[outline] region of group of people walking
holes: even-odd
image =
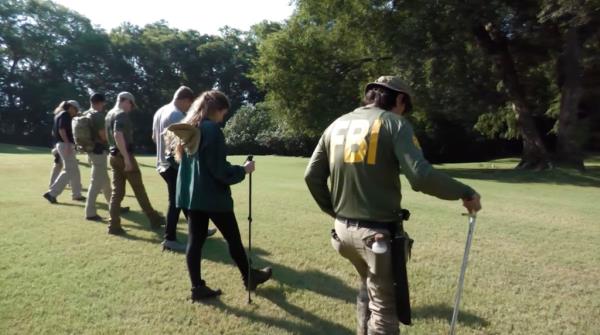
[[[425,159],[411,125],[405,117],[412,109],[414,96],[409,86],[397,76],[384,76],[367,85],[362,106],[334,121],[324,132],[312,156],[305,173],[305,181],[318,206],[335,221],[330,240],[335,250],[355,267],[361,280],[357,301],[357,334],[398,334],[400,307],[395,291],[401,286],[394,270],[406,261],[405,256],[400,259],[392,252],[396,237],[406,233],[402,223],[408,219],[408,211],[401,207],[400,171],[406,176],[413,189],[446,200],[462,200],[464,206],[472,215],[481,209],[480,196],[475,190],[434,169]],[[191,300],[198,301],[220,295],[221,291],[207,286],[201,275],[202,247],[207,237],[214,232],[207,227],[211,219],[229,245],[229,252],[239,270],[243,283],[250,291],[273,276],[270,268],[252,269],[249,265],[234,212],[230,185],[238,183],[255,170],[255,162],[247,161],[240,167],[227,162],[225,141],[221,126],[230,106],[228,98],[221,92],[214,90],[203,92],[197,99],[190,88],[182,86],[175,93],[172,101],[158,110],[154,116],[152,137],[157,147],[157,171],[167,184],[168,206],[163,248],[180,251],[185,247],[176,240],[176,227],[181,211],[187,219],[189,235],[186,250],[186,260],[192,287]],[[92,176],[87,199],[81,195],[81,185],[70,121],[80,109],[76,101],[65,101],[58,106],[54,120],[53,135],[57,143],[55,149],[60,159],[55,160],[54,171],[62,164],[62,171],[53,180],[44,197],[54,204],[67,184],[71,185],[73,201],[86,201],[86,219],[100,221],[95,208],[96,196],[101,192],[109,204],[110,218],[108,232],[117,235],[124,234],[120,219],[126,180],[130,184],[141,207],[154,229],[160,227],[165,219],[151,206],[144,187],[140,170],[134,154],[133,125],[128,115],[136,106],[132,93],[120,92],[113,110],[104,115],[105,98],[100,94],[92,95],[89,113],[95,141],[93,150],[87,154],[92,165]],[[112,188],[107,174],[107,153],[112,167]]]
[[[158,110],[154,115],[152,136],[157,148],[157,171],[166,182],[168,193],[168,207],[166,220],[151,204],[144,185],[141,172],[134,153],[135,142],[130,114],[136,107],[134,96],[128,92],[119,92],[114,107],[107,113],[103,112],[106,102],[104,94],[96,93],[90,97],[90,109],[82,113],[79,103],[73,100],[61,102],[54,112],[53,137],[56,143],[52,153],[55,157],[49,190],[42,196],[54,205],[67,185],[71,184],[72,200],[85,202],[85,219],[100,222],[105,221],[96,212],[96,200],[99,193],[103,194],[109,206],[108,233],[114,235],[127,234],[121,224],[121,214],[130,210],[121,206],[125,195],[126,181],[130,185],[141,208],[153,229],[166,228],[162,248],[174,251],[185,251],[192,288],[191,300],[197,301],[222,294],[220,289],[210,289],[200,277],[201,249],[207,237],[214,234],[216,230],[208,228],[208,219],[212,220],[228,243],[230,253],[240,272],[243,282],[247,289],[253,290],[272,276],[272,268],[250,269],[234,213],[230,185],[243,181],[246,174],[254,172],[255,162],[248,161],[242,166],[233,166],[226,161],[224,136],[219,125],[229,110],[229,99],[220,91],[206,91],[197,98],[189,87],[182,86],[175,93],[172,101]],[[73,131],[75,117],[88,117],[92,144],[85,152],[91,165],[91,179],[86,198],[82,194],[81,179],[76,153],[78,146]],[[175,134],[182,135],[181,130],[175,129],[167,141],[165,136],[169,125],[186,124],[192,129],[202,130],[202,136],[194,136],[195,158],[177,154],[185,151],[184,144]],[[177,223],[181,212],[186,216],[189,231],[187,247],[176,240]],[[108,161],[112,172],[112,188],[108,170]],[[190,130],[183,129],[184,134]]]

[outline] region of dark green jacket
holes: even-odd
[[[305,180],[312,195],[322,210],[334,217],[339,216],[346,218],[386,222],[397,221],[401,213],[401,187],[399,177],[400,171],[406,176],[413,189],[442,199],[453,200],[470,197],[475,193],[473,189],[434,169],[424,157],[410,123],[405,118],[374,107],[362,107],[337,119],[324,132],[310,160],[305,175]],[[327,179],[331,177],[331,188],[328,187]]]
[[[179,172],[177,181],[176,200],[177,207],[192,210],[199,210],[209,212],[226,212],[233,211],[233,201],[231,194],[230,185],[241,182],[245,177],[244,167],[231,165],[226,159],[226,150],[224,136],[218,124],[209,120],[204,120],[200,126],[201,138],[199,150],[193,156],[183,155],[179,168]]]

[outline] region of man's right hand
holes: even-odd
[[[128,159],[125,159],[125,167],[124,171],[126,172],[130,172],[133,171],[133,166],[132,162]]]
[[[478,193],[476,193],[469,199],[462,199],[463,201],[463,206],[468,210],[469,214],[474,214],[482,209],[481,202],[480,203],[481,197]]]

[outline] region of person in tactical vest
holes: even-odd
[[[481,209],[480,196],[471,188],[434,169],[425,159],[411,125],[404,115],[412,109],[413,95],[410,88],[397,76],[383,76],[367,85],[365,91],[365,105],[335,120],[323,133],[306,169],[305,180],[310,192],[321,209],[335,219],[331,242],[336,251],[354,265],[361,279],[361,285],[357,299],[357,334],[399,334],[399,323],[396,306],[392,265],[398,261],[392,259],[390,244],[391,234],[405,219],[406,212],[401,206],[400,171],[404,174],[414,190],[446,200],[461,200],[471,214]],[[331,190],[327,185],[331,177]]]
[[[91,137],[94,143],[93,150],[87,153],[91,166],[91,173],[90,184],[88,191],[85,209],[85,216],[87,220],[96,221],[103,221],[96,211],[96,200],[99,193],[102,192],[108,204],[110,201],[111,191],[110,180],[108,175],[107,158],[108,151],[105,124],[106,113],[104,111],[104,107],[106,103],[104,95],[99,93],[94,93],[90,98],[90,109],[84,113],[91,119]]]

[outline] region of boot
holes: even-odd
[[[221,289],[213,290],[206,286],[205,282],[206,281],[202,280],[201,285],[192,288],[191,292],[191,298],[192,302],[198,302],[202,300],[213,298],[218,296],[222,294],[222,293]]]
[[[126,231],[120,226],[112,226],[108,228],[108,234],[115,235],[122,235],[126,234]]]
[[[266,267],[262,269],[251,269],[250,280],[246,279],[244,280],[244,284],[246,288],[252,291],[256,290],[257,286],[265,282],[270,279],[272,275],[272,271],[271,267]]]
[[[165,225],[165,218],[155,211],[152,215],[149,216],[150,220],[150,224],[152,229],[159,229],[163,226]]]

